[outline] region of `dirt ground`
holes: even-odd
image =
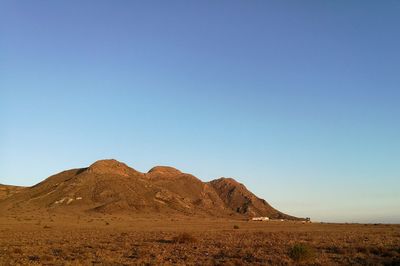
[[[0,265],[400,265],[400,225],[365,224],[333,224],[286,222],[273,221],[267,222],[256,222],[241,220],[195,218],[141,217],[97,216],[88,217],[70,216],[57,216],[33,215],[21,217],[4,217],[0,216]]]

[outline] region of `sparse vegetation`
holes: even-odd
[[[303,243],[295,243],[289,250],[289,257],[298,262],[303,261],[309,260],[313,258],[315,256],[315,252],[313,248],[307,244]]]
[[[58,248],[55,248],[51,249],[52,256],[53,255],[57,257],[61,256],[62,252],[63,253],[62,249]]]
[[[239,229],[239,226],[238,225],[234,225],[233,228],[235,229]]]
[[[90,224],[87,219],[82,219],[79,225],[71,218],[55,218],[50,230],[36,226],[36,219],[31,220],[31,227],[24,221],[6,221],[4,217],[0,217],[0,265],[169,265],[174,264],[183,265],[400,265],[400,225],[384,225],[370,226],[346,224],[306,224],[290,222],[270,222],[267,227],[262,223],[250,223],[246,221],[218,220],[183,218],[168,219],[156,218],[142,219],[115,219],[105,216],[93,216]],[[232,232],[235,224],[241,229]],[[107,226],[105,221],[113,221]],[[42,225],[48,224],[44,219]]]
[[[39,261],[40,259],[40,257],[36,255],[32,255],[28,256],[28,259],[31,261]]]
[[[190,234],[186,232],[182,233],[181,233],[174,237],[172,242],[175,243],[183,244],[186,243],[192,243],[197,241],[197,239],[193,236]]]
[[[23,251],[19,248],[14,248],[14,252],[13,250],[14,254],[17,254],[22,255],[23,253]]]

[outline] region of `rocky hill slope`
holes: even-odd
[[[110,214],[121,213],[134,215],[158,213],[168,215],[181,214],[185,215],[226,217],[243,217],[266,216],[279,219],[299,219],[280,212],[269,205],[266,201],[255,196],[243,185],[230,178],[222,178],[208,182],[203,182],[194,176],[180,171],[172,167],[160,166],[155,167],[146,173],[142,173],[131,168],[124,163],[113,160],[100,160],[85,168],[67,170],[52,176],[32,187],[24,188],[0,186],[0,211],[13,213],[44,210],[54,213],[85,213],[89,212]]]

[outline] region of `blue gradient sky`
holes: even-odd
[[[206,180],[224,176],[234,177],[256,194],[284,212],[321,221],[400,222],[400,1],[113,1],[73,1],[0,1],[0,183],[23,185],[32,185],[61,170],[86,166],[101,158],[116,158],[141,171],[146,171],[154,165],[171,165]]]

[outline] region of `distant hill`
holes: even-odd
[[[121,162],[112,160],[99,160],[86,168],[67,170],[52,176],[32,187],[26,188],[0,185],[0,211],[14,213],[39,210],[57,213],[100,213],[111,214],[120,213],[136,215],[145,214],[159,214],[172,215],[176,214],[201,216],[230,217],[242,217],[265,216],[272,218],[297,220],[298,218],[287,215],[271,207],[266,201],[255,196],[243,185],[230,178],[222,178],[208,182],[203,182],[194,176],[180,171],[172,167],[160,166],[155,167],[145,174],[133,169]]]

